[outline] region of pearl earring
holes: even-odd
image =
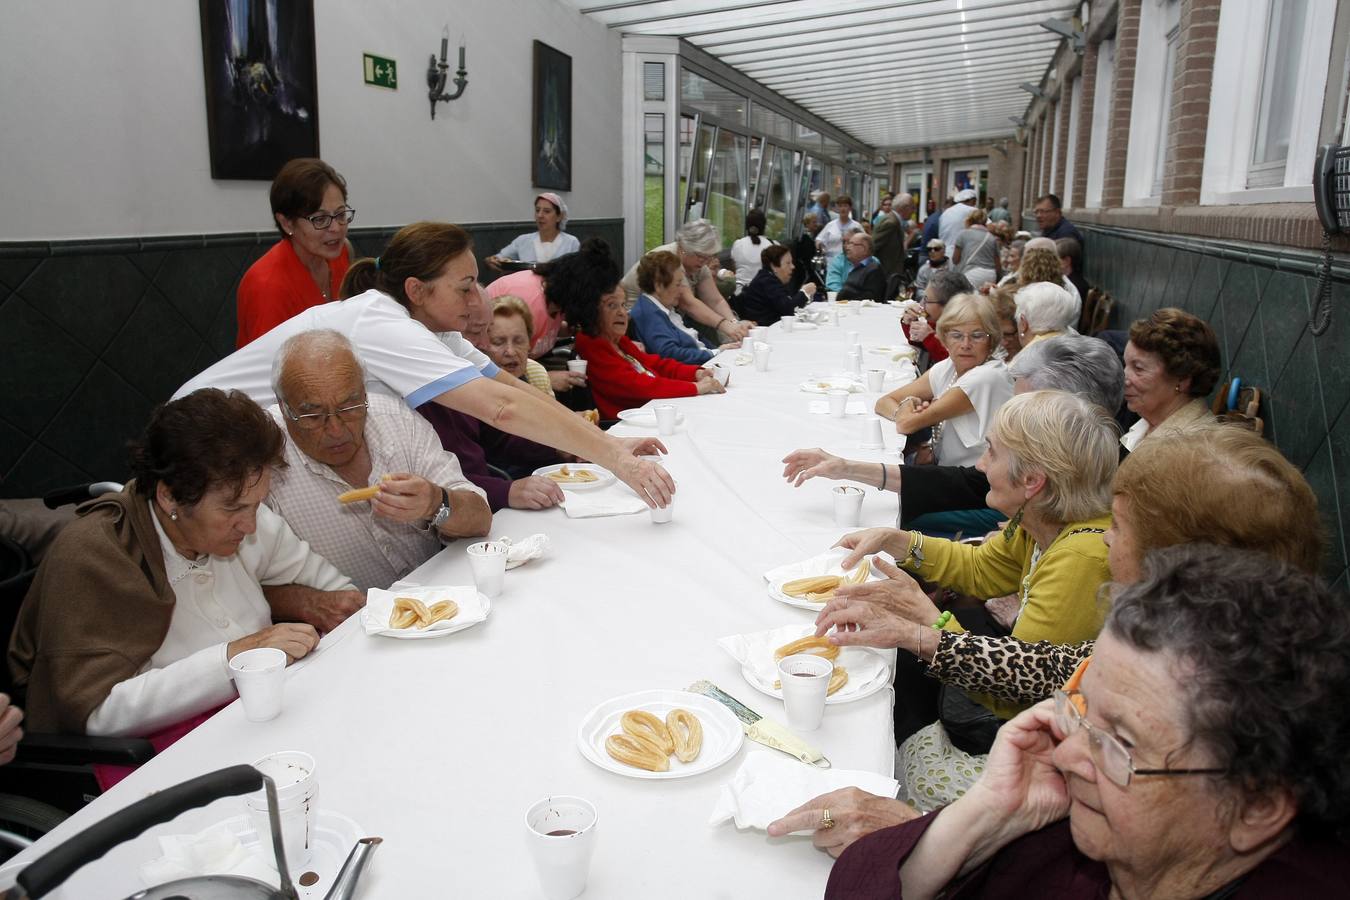
[[[173,521],[177,521],[179,517],[176,509],[170,510],[170,519]]]

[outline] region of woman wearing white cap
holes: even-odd
[[[543,262],[580,250],[580,244],[577,238],[563,231],[567,221],[567,208],[560,196],[550,191],[536,195],[534,203],[534,218],[537,228],[536,232],[519,235],[496,255],[488,258],[484,261],[494,269],[499,269],[504,261]]]

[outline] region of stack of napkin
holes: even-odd
[[[855,787],[879,796],[895,798],[899,785],[896,779],[861,770],[823,769],[807,765],[779,753],[752,750],[730,781],[722,786],[708,824],[716,825],[733,818],[737,827],[767,830],[768,825],[797,807],[823,794],[848,787]]]

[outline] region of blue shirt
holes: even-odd
[[[826,276],[826,291],[837,291],[841,289],[848,276],[856,266],[849,262],[846,256],[842,252],[830,262]],[[874,264],[879,265],[879,261],[874,255],[858,265],[864,267]]]
[[[716,354],[675,324],[666,308],[650,295],[642,294],[631,311],[630,316],[637,340],[641,342],[648,353],[699,366],[710,359]]]

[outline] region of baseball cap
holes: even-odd
[[[930,250],[945,250],[945,243],[939,239],[932,239],[926,244],[926,248]]]
[[[958,192],[954,198],[956,202],[963,202],[969,200],[975,200],[978,196],[977,192],[973,189],[967,188]]]

